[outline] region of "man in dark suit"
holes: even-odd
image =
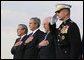
[[[43,35],[45,33],[39,30],[40,24],[40,19],[36,17],[32,18],[31,18],[29,22],[29,26],[31,31],[33,32],[28,35],[29,36],[27,40],[26,40],[24,44],[25,44],[24,57],[24,59],[37,59],[39,50],[38,48],[39,40],[41,40],[41,39]]]
[[[39,59],[56,59],[55,50],[56,52],[55,48],[55,45],[53,37],[51,34],[49,27],[49,23],[50,19],[45,18],[43,22],[43,26],[46,33],[45,33],[43,38],[42,39],[39,44],[39,50],[40,48],[39,53],[38,55]]]
[[[58,3],[56,12],[55,16],[53,16],[52,21],[50,23],[50,30],[53,34],[55,36],[56,44],[56,59],[78,59],[78,56],[81,51],[81,41],[79,29],[76,23],[73,22],[70,18],[70,11],[71,5],[63,4],[59,4]],[[61,25],[60,25],[58,29],[56,27],[55,21],[54,17],[57,19],[56,16],[57,15],[59,20],[63,21]]]
[[[17,59],[22,59],[24,51],[23,44],[22,44],[27,38],[27,34],[28,30],[26,25],[22,24],[19,24],[17,30],[17,35],[21,38],[17,38],[15,43],[11,50],[11,53],[15,56],[12,58]]]

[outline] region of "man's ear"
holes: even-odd
[[[25,29],[22,31],[25,32]]]
[[[69,12],[66,8],[65,12],[67,13],[64,14],[68,15],[69,13]]]

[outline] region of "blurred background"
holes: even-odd
[[[31,31],[29,29],[29,19],[33,17],[37,17],[41,19],[41,24],[40,28],[43,32],[44,31],[43,29],[42,22],[45,17],[49,16],[53,16],[55,13],[56,8],[56,4],[63,3],[72,5],[71,12],[71,19],[75,22],[76,22],[80,30],[81,37],[82,39],[83,31],[83,1],[1,1],[1,59],[12,59],[13,57],[13,56],[10,51],[12,47],[13,46],[16,39],[17,37],[18,39],[17,32],[16,33],[18,24],[26,24],[28,28],[28,35]],[[59,21],[57,22],[57,26],[58,28],[61,23],[61,21]]]

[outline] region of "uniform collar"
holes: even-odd
[[[70,18],[66,19],[68,20],[63,21],[63,24],[65,24],[65,23],[70,21]]]

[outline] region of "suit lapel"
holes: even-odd
[[[22,41],[26,40],[27,36],[26,34],[22,39],[21,41]]]
[[[40,30],[38,29],[33,35],[35,38],[37,36]]]

